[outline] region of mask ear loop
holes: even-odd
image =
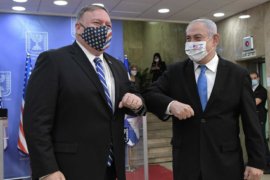
[[[213,39],[215,34],[211,37],[209,38],[208,38],[206,42],[206,47],[208,42],[210,39],[211,39],[215,40]],[[208,54],[214,50],[216,48],[214,47],[212,48],[208,51],[206,50]]]
[[[79,22],[78,24],[84,28],[85,29],[86,28],[83,24]],[[75,33],[78,35],[82,37],[82,34]]]
[[[81,23],[77,23],[80,25],[85,29],[86,27]]]

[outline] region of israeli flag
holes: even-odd
[[[127,139],[126,141],[127,145],[131,146],[135,146],[139,141],[140,134],[139,132],[139,128],[141,123],[141,119],[137,117],[131,116],[126,115],[124,123],[124,126],[127,132],[126,133],[126,137],[127,135],[126,139]]]

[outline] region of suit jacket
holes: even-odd
[[[255,88],[254,94],[255,98],[258,98],[262,100],[262,102],[261,103],[257,105],[257,112],[259,117],[259,121],[263,124],[265,124],[267,115],[267,111],[265,107],[266,102],[267,98],[267,91],[260,83],[256,89]]]
[[[195,112],[195,116],[185,120],[179,120],[172,116],[173,124],[173,135],[172,139],[174,180],[197,180],[201,173],[202,179],[211,180],[235,180],[243,178],[244,167],[242,153],[239,136],[239,115],[241,115],[244,130],[249,161],[247,165],[263,169],[265,164],[264,159],[264,146],[259,124],[257,118],[255,103],[249,75],[247,71],[239,66],[220,58],[218,66],[216,77],[213,89],[204,112],[202,110],[196,84],[193,61],[189,60],[177,63],[169,67],[167,71],[144,93],[145,100],[148,110],[157,115],[160,119],[164,120],[168,117],[165,113],[168,105],[172,100],[177,100],[183,103],[189,104]]]
[[[26,93],[23,123],[30,156],[33,180],[58,170],[62,171],[65,176],[68,180],[87,180],[91,179],[98,180],[104,180],[110,143],[113,144],[114,159],[117,175],[119,180],[125,180],[125,150],[123,130],[124,122],[124,114],[128,113],[126,108],[119,109],[118,105],[125,93],[130,92],[134,93],[136,92],[130,85],[126,70],[120,61],[105,53],[104,56],[112,72],[115,82],[115,113],[112,112],[107,103],[102,84],[100,82],[95,70],[77,43],[72,45],[42,53],[37,60],[36,66],[30,78]]]

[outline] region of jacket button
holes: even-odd
[[[206,123],[206,119],[201,119],[201,123]]]

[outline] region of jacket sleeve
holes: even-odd
[[[170,81],[174,78],[171,76],[170,70],[168,70],[156,81],[153,83],[151,85],[143,94],[143,96],[146,102],[147,110],[153,113],[159,118],[162,120],[166,120],[171,116],[169,116],[166,114],[165,113],[168,106],[171,101],[174,99],[169,96],[169,91],[171,83]]]
[[[256,108],[254,95],[251,86],[250,78],[248,72],[245,72],[243,76],[243,84],[241,96],[241,114],[243,126],[243,128],[245,136],[245,141],[248,157],[248,164],[246,165],[253,167],[261,169],[264,169],[265,165],[265,151],[263,139],[257,113],[256,112]]]
[[[45,175],[49,174],[58,170],[59,169],[54,155],[54,151],[51,136],[51,131],[53,127],[57,100],[58,88],[57,69],[54,61],[50,57],[48,52],[44,52],[38,57],[36,65],[29,80],[26,93],[25,101],[25,105],[23,117],[23,125],[29,152],[31,166],[33,179],[39,178]]]

